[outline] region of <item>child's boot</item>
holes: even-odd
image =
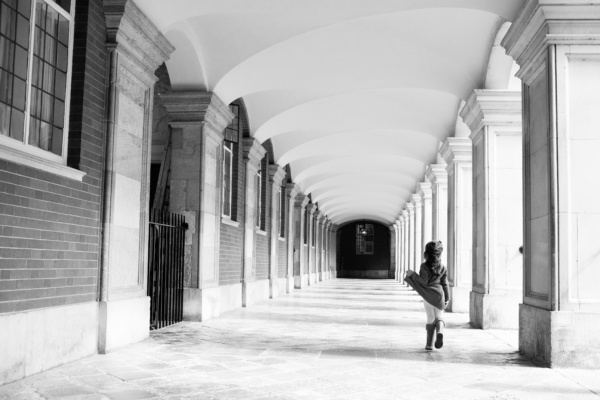
[[[436,330],[436,334],[435,349],[439,349],[443,347],[443,333],[445,325],[445,321],[438,319],[434,321],[434,329]]]
[[[434,334],[435,326],[434,324],[426,324],[427,338],[427,340],[425,348],[427,350],[433,350],[432,344],[433,342],[433,338]]]

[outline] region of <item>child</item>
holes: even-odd
[[[441,264],[440,258],[443,250],[442,241],[428,242],[425,248],[424,256],[426,261],[420,266],[420,270],[418,274],[411,270],[408,270],[404,278],[409,285],[423,297],[427,320],[426,328],[427,334],[426,350],[432,350],[432,346],[434,331],[437,331],[435,345],[437,349],[443,347],[443,332],[445,325],[443,318],[443,311],[447,306],[450,300],[448,292],[447,275],[447,268]]]

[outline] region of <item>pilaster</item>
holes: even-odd
[[[280,211],[281,201],[278,201],[278,195],[282,196],[286,193],[280,193],[281,188],[281,184],[286,175],[286,170],[277,165],[269,165],[269,182],[272,188],[271,193],[271,220],[269,272],[269,298],[277,298],[279,294],[278,265],[279,231],[281,215]]]
[[[432,196],[431,183],[427,181],[417,183],[417,194],[421,197],[422,201],[422,209],[421,213],[422,223],[421,234],[421,238],[422,254],[424,251],[425,245],[429,242],[433,240],[432,235]]]
[[[408,269],[415,271],[416,267],[415,248],[416,250],[415,241],[415,211],[413,203],[408,203],[405,205],[408,216]]]
[[[448,311],[459,312],[468,312],[470,305],[470,294],[472,283],[472,187],[472,147],[470,138],[459,137],[449,137],[439,151],[446,162],[446,169],[448,176],[448,229],[447,233],[448,243],[446,247],[448,264],[448,270],[451,302],[448,307]]]
[[[518,74],[523,83],[523,142],[524,280],[523,303],[520,307],[519,326],[519,350],[542,365],[561,367],[600,368],[600,344],[595,338],[596,328],[600,323],[600,295],[596,283],[600,278],[597,256],[600,252],[600,244],[595,239],[600,221],[599,184],[597,174],[590,174],[590,160],[594,160],[600,151],[600,120],[596,111],[600,106],[600,5],[599,1],[581,2],[558,2],[546,0],[528,0],[501,43],[520,66]]]
[[[402,246],[403,250],[402,254],[403,260],[403,271],[402,280],[404,280],[404,276],[410,267],[410,242],[409,238],[410,234],[410,220],[407,208],[402,211],[403,229],[403,244]]]
[[[294,206],[294,223],[296,227],[294,242],[294,288],[301,289],[308,285],[308,261],[307,246],[304,242],[305,233],[308,228],[305,223],[306,219],[305,215],[307,206],[310,199],[309,197],[301,193],[300,193],[295,197]]]
[[[110,66],[110,80],[108,101],[107,132],[104,197],[102,260],[99,285],[100,292],[99,311],[98,350],[102,353],[145,339],[149,334],[149,299],[146,288],[148,243],[149,179],[151,144],[151,133],[155,78],[154,71],[160,64],[168,59],[174,48],[138,8],[132,2],[105,0],[104,5]]]
[[[422,197],[418,194],[412,194],[410,200],[414,210],[414,265],[415,271],[419,271],[420,266],[423,261],[422,231]]]
[[[461,112],[461,116],[472,132],[471,136],[473,153],[473,217],[473,278],[470,307],[470,317],[471,325],[477,328],[518,328],[518,305],[522,299],[522,257],[518,249],[522,244],[522,171],[521,92],[493,90],[475,90]]]
[[[316,204],[310,203],[306,206],[308,215],[308,233],[306,250],[307,252],[308,267],[307,271],[308,275],[308,284],[313,286],[316,282],[316,270],[315,253],[315,249],[313,245],[314,236],[316,232],[315,226],[316,224],[315,212],[318,216],[318,209]]]
[[[299,257],[299,249],[297,241],[299,237],[297,232],[299,228],[299,221],[296,220],[295,215],[295,205],[294,205],[296,197],[300,191],[299,187],[292,183],[286,183],[286,192],[288,207],[288,220],[289,222],[287,228],[287,247],[288,251],[286,279],[286,293],[291,293],[294,288],[294,267],[295,259]]]

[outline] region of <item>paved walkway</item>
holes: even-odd
[[[263,302],[253,307],[234,311],[204,323],[183,323],[152,333],[150,339],[111,354],[93,356],[0,388],[0,399],[55,399],[60,398],[94,400],[179,399],[317,399],[499,399],[600,399],[600,371],[570,370],[553,370],[535,367],[517,354],[516,331],[469,330],[467,314],[446,314],[447,328],[444,348],[429,352],[424,350],[425,335],[423,306],[418,295],[393,281],[339,280],[325,282],[275,300]]]

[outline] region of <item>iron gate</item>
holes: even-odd
[[[150,329],[159,329],[183,320],[183,292],[185,232],[188,226],[183,215],[176,214],[161,210],[152,210],[150,215],[149,230],[148,295],[151,299],[150,316]]]

